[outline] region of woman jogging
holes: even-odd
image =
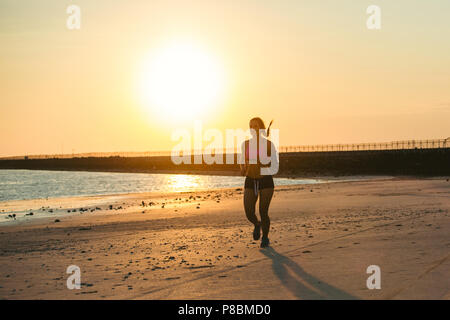
[[[253,237],[254,240],[259,240],[262,232],[261,247],[263,248],[269,246],[269,240],[268,236],[270,227],[270,220],[268,212],[270,203],[274,192],[274,184],[272,176],[278,171],[278,156],[274,144],[268,138],[272,121],[266,131],[265,124],[261,118],[257,117],[251,119],[249,124],[252,138],[246,141],[242,144],[240,164],[241,174],[245,176],[244,199],[244,207],[247,218],[254,226]],[[259,196],[259,213],[262,221],[259,221],[255,213],[256,203]]]

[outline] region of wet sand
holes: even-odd
[[[0,224],[0,298],[5,299],[405,299],[450,299],[450,183],[447,178],[425,179],[404,178],[367,181],[342,182],[313,185],[277,187],[271,207],[271,248],[259,249],[259,242],[252,239],[252,229],[242,210],[242,188],[177,194],[137,194],[9,202],[0,204],[0,210],[41,208],[40,212],[19,221],[11,218]],[[369,290],[366,286],[368,265],[378,265],[381,269],[381,290]],[[81,290],[68,290],[66,268],[75,264],[81,268]]]

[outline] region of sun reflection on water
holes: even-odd
[[[167,179],[166,183],[171,192],[177,192],[197,190],[203,187],[205,187],[204,186],[202,182],[199,178],[198,176],[188,175],[171,175],[167,177]]]

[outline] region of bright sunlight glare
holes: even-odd
[[[187,43],[174,43],[155,51],[146,63],[142,71],[141,89],[146,107],[154,114],[173,120],[190,120],[202,117],[216,107],[224,90],[224,72],[220,65],[206,50]]]

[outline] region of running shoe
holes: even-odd
[[[268,237],[263,237],[261,241],[261,243],[260,247],[263,248],[268,247],[270,242]]]

